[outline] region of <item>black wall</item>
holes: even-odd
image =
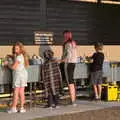
[[[73,37],[77,42],[78,44],[87,45],[92,44],[97,41],[101,41],[105,44],[120,44],[120,37],[119,33],[120,23],[120,5],[107,5],[90,3],[66,1],[62,0],[1,0],[0,5],[0,45],[8,45],[13,43],[17,41],[21,41],[25,44],[31,45],[34,44],[34,31],[47,31],[54,32],[54,44],[59,45],[60,43],[61,45],[63,40],[62,33],[65,29],[70,29],[73,33]]]

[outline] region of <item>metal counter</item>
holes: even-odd
[[[74,79],[80,79],[80,78],[84,79],[88,78],[90,74],[90,70],[91,64],[87,63],[77,63],[75,69],[74,75]],[[103,67],[103,77],[109,77],[110,79],[111,76],[111,71],[112,73],[111,69],[110,64],[109,62],[104,62]]]
[[[28,73],[28,83],[33,82],[39,82],[37,81],[41,80],[40,71],[40,66],[38,65],[31,65],[33,66],[29,66],[27,69]],[[10,84],[8,83],[12,82],[12,71],[6,67],[0,66],[0,85],[6,84]]]
[[[75,69],[74,75],[74,79],[84,79],[88,78],[88,77],[90,74],[89,66],[90,64],[81,63],[77,63]],[[41,80],[40,69],[41,71],[41,66],[39,65],[32,65],[27,69],[28,73],[28,83],[33,82],[37,82]],[[114,79],[112,77],[112,73],[115,72],[116,76],[115,74],[115,78],[116,80],[114,81],[120,81],[120,67],[115,68],[111,68],[109,63],[107,62],[106,61],[103,65],[103,76],[109,78],[110,80]],[[8,83],[12,82],[12,71],[9,69],[5,67],[0,66],[0,85],[6,84],[10,84]]]

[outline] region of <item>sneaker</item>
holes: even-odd
[[[71,105],[74,107],[78,106],[77,105],[75,100],[74,102],[71,102]]]
[[[46,108],[52,110],[54,108],[50,106],[51,107]]]
[[[101,98],[98,98],[98,101],[101,102]]]
[[[78,105],[75,103],[73,103],[72,106],[75,107]]]
[[[44,108],[50,109],[54,109],[52,108],[54,107],[46,105]]]
[[[55,106],[56,109],[59,109],[61,107],[59,106]]]
[[[12,108],[6,112],[10,113],[9,114],[13,113],[17,113],[18,111],[17,112],[16,108]]]
[[[26,111],[26,109],[22,108],[21,107],[19,112],[21,113],[25,113]]]

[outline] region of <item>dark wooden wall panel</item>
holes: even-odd
[[[91,19],[90,15],[92,14],[92,8],[91,4],[81,3],[72,2],[66,1],[58,1],[54,2],[48,1],[47,6],[47,29],[50,30],[54,31],[55,35],[55,43],[58,44],[62,43],[63,39],[62,36],[62,32],[66,29],[72,30],[74,39],[78,40],[78,43],[85,44],[86,44],[86,40],[89,45],[91,42],[88,37],[89,35],[91,24]]]
[[[99,5],[97,9],[98,9],[97,13],[96,14],[96,18],[94,24],[95,22],[94,26],[94,30],[96,34],[94,38],[95,39],[99,40],[97,41],[101,41],[105,44],[120,44],[120,34],[119,36],[120,28],[119,30],[120,26],[120,14],[119,16],[120,9],[120,5]],[[96,29],[95,27],[96,25]]]
[[[8,45],[14,43],[12,42],[21,41],[25,44],[31,45],[35,43],[33,41],[34,39],[34,31],[47,31],[54,32],[54,44],[58,45],[62,44],[63,40],[63,37],[62,32],[66,29],[70,29],[73,33],[73,37],[77,42],[78,44],[83,45],[89,45],[94,43],[98,41],[102,42],[105,44],[120,44],[120,37],[119,33],[120,23],[120,5],[108,5],[89,3],[71,1],[63,0],[1,0],[0,5],[0,45]]]
[[[93,44],[96,42],[103,42],[103,43],[108,45],[111,44],[120,44],[120,37],[119,33],[120,23],[120,14],[119,16],[120,9],[120,5],[115,5],[101,4],[87,3],[81,2],[61,1],[56,1],[52,0],[52,2],[50,1],[48,1],[47,6],[47,26],[48,30],[50,30],[54,31],[55,35],[55,42],[56,44],[60,44],[63,40],[62,35],[63,30],[65,29],[69,29],[73,32],[73,36],[75,40],[76,40],[78,44],[86,45]]]
[[[17,41],[21,41],[25,43],[23,44],[33,44],[34,36],[34,31],[40,30],[40,0],[3,0],[5,1],[1,0],[3,1],[0,4],[0,44],[10,44]]]

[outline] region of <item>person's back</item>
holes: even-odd
[[[70,42],[66,43],[64,50],[65,52],[63,55],[63,59],[64,59],[68,60],[65,62],[72,63],[76,63],[77,61],[77,51],[76,44],[73,40],[70,44]]]
[[[101,52],[97,52],[95,53],[94,53],[92,57],[93,59],[92,68],[92,72],[96,72],[97,71],[102,70],[103,66],[104,58],[104,54]]]

